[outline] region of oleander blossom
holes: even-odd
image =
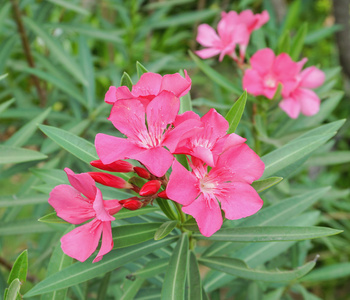
[[[225,217],[231,220],[243,218],[251,215],[257,212],[264,205],[262,200],[251,184],[255,180],[259,179],[263,173],[264,169],[264,164],[256,153],[252,150],[243,142],[232,147],[220,155],[216,164],[210,171],[207,165],[197,158],[192,157],[190,164],[192,171],[190,172],[175,160],[172,166],[172,170],[166,190],[166,194],[170,199],[183,205],[182,210],[186,213],[191,215],[196,219],[200,232],[205,236],[209,237],[221,228],[223,222],[222,218],[221,209],[225,212]]]
[[[295,88],[297,84],[297,76],[300,69],[299,65],[291,59],[289,55],[285,53],[275,56],[274,52],[268,48],[257,51],[250,59],[251,68],[246,71],[243,78],[243,88],[247,90],[247,92],[254,95],[254,96],[263,95],[269,99],[273,98],[280,82],[282,85],[282,96],[288,96]]]
[[[198,27],[197,42],[206,48],[195,52],[201,59],[206,59],[220,54],[219,61],[222,61],[225,55],[229,56],[239,63],[243,62],[247,46],[249,42],[251,33],[259,28],[269,20],[269,16],[266,10],[259,14],[255,14],[250,10],[244,10],[239,15],[236,11],[222,12],[221,19],[218,24],[217,29],[218,33],[211,27],[207,24],[202,24]],[[236,53],[236,46],[239,45],[239,58]]]
[[[279,104],[280,108],[287,113],[288,116],[295,119],[299,116],[300,112],[306,116],[310,116],[314,115],[319,111],[320,107],[320,99],[316,93],[312,90],[320,86],[324,83],[325,79],[325,74],[319,69],[314,66],[312,66],[305,69],[299,73],[296,77],[296,84],[295,88],[289,93],[284,95],[282,100]],[[307,60],[305,58],[298,63],[300,71]]]
[[[102,243],[99,251],[93,262],[97,262],[101,260],[103,256],[113,249],[113,244],[111,221],[116,220],[112,215],[118,212],[122,207],[118,200],[103,200],[101,192],[96,186],[94,181],[88,173],[75,174],[71,169],[65,168],[68,179],[71,185],[62,184],[55,187],[51,192],[48,202],[57,211],[57,216],[72,224],[80,224],[90,220],[91,221],[75,229],[64,235],[61,239],[61,246],[64,253],[69,256],[83,262],[92,255],[97,248],[102,234]]]
[[[113,104],[117,101],[122,100],[139,100],[146,106],[157,96],[163,91],[172,92],[175,96],[179,98],[187,94],[191,87],[191,80],[188,75],[186,70],[184,70],[185,78],[178,73],[172,74],[168,74],[162,77],[160,74],[150,72],[142,74],[139,80],[136,84],[132,86],[131,92],[128,87],[124,86],[119,87],[111,86],[107,92],[105,96],[105,102],[109,104]]]
[[[121,159],[134,159],[140,162],[153,174],[158,177],[163,176],[170,167],[174,158],[171,153],[174,149],[182,135],[189,131],[200,122],[196,120],[188,120],[175,127],[171,124],[175,121],[180,105],[180,100],[174,93],[166,91],[162,91],[146,107],[138,100],[118,100],[113,106],[109,119],[120,132],[127,136],[127,139],[123,138],[106,135],[101,133],[97,134],[95,141],[96,150],[103,164],[108,164]]]

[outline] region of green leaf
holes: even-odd
[[[49,214],[48,214],[38,219],[39,222],[48,223],[54,223],[65,224],[69,224],[69,223],[58,217],[56,212],[54,212]]]
[[[206,237],[200,234],[194,234],[193,237],[200,239],[204,239],[218,241],[243,242],[256,242],[285,241],[293,241],[311,239],[323,237],[338,234],[342,232],[342,230],[337,230],[325,227],[307,227],[275,226],[266,226],[260,227],[250,227],[228,228],[224,228],[220,230],[211,236],[210,237]]]
[[[116,220],[130,218],[132,217],[150,213],[153,212],[158,211],[160,210],[156,207],[147,206],[140,209],[133,211],[128,210],[124,208],[123,208],[115,215],[114,216]]]
[[[59,0],[47,0],[50,2],[57,5],[62,7],[68,10],[74,11],[75,12],[86,16],[90,15],[90,12],[84,8],[77,5],[69,1]]]
[[[112,229],[112,233],[113,237],[114,245],[113,249],[119,248],[123,248],[127,247],[144,242],[153,238],[161,223],[144,223],[140,224],[136,224],[119,226]]]
[[[243,114],[246,103],[247,97],[247,93],[245,90],[243,93],[233,105],[227,114],[225,118],[229,123],[229,128],[227,132],[228,134],[233,133],[234,133],[240,121]]]
[[[155,233],[154,238],[155,240],[159,240],[165,237],[170,234],[173,229],[177,226],[178,222],[177,220],[173,221],[169,221],[162,224]]]
[[[69,73],[75,77],[78,81],[84,85],[88,84],[86,79],[82,71],[78,65],[72,57],[64,51],[60,43],[53,38],[48,33],[43,30],[41,26],[35,23],[32,19],[27,17],[23,17],[24,22],[26,26],[42,39],[50,51],[52,56],[62,64]]]
[[[164,300],[176,300],[184,298],[186,273],[187,269],[188,257],[189,241],[187,233],[183,233],[174,250],[171,256],[167,270],[165,276],[162,288],[161,299]]]
[[[157,198],[156,201],[159,206],[159,207],[168,218],[172,220],[177,220],[177,218],[167,199],[163,199]]]
[[[26,282],[27,273],[28,269],[28,251],[24,250],[17,258],[13,265],[8,278],[8,284],[11,284],[17,277],[21,283],[22,284]]]
[[[260,193],[266,190],[282,181],[284,179],[281,177],[272,177],[264,179],[261,180],[257,180],[252,183],[252,187],[259,193]]]
[[[73,261],[73,259],[65,254],[64,253],[61,248],[61,243],[59,242],[54,249],[54,250],[51,256],[47,269],[46,277],[50,276],[54,274],[71,265]],[[57,290],[50,293],[47,293],[42,295],[40,300],[57,300],[66,299],[67,290],[68,290],[66,287],[65,289]],[[74,229],[74,228],[73,224],[64,232],[67,233]]]
[[[189,254],[188,274],[187,278],[188,284],[188,299],[193,299],[202,300],[202,286],[199,268],[198,265],[197,259],[193,251],[190,251]]]
[[[37,129],[38,124],[42,123],[46,118],[52,109],[50,107],[43,112],[31,121],[24,126],[9,138],[5,143],[6,146],[10,146],[19,147],[24,145],[31,137]]]
[[[335,32],[342,30],[343,26],[339,24],[335,24],[335,25],[324,27],[322,28],[309,33],[306,37],[305,40],[305,44],[308,45],[312,45],[316,42],[329,36],[333,36]]]
[[[129,73],[124,72],[122,77],[121,79],[120,86],[126,86],[131,92],[133,84],[131,79],[129,75],[127,74]]]
[[[154,240],[122,249],[113,250],[104,256],[100,262],[96,263],[92,263],[94,255],[83,263],[76,263],[48,277],[39,283],[27,293],[23,296],[26,298],[64,288],[72,286],[91,279],[111,271],[143,256],[151,253],[160,248],[165,247],[176,241],[178,237],[170,237],[159,241],[154,241]]]
[[[35,196],[21,197],[18,199],[14,196],[1,198],[0,201],[0,207],[11,207],[18,206],[31,205],[38,204],[47,203],[48,197],[45,195],[33,195]]]
[[[9,287],[5,292],[5,295],[4,300],[20,300],[21,298],[19,295],[20,288],[21,286],[21,282],[17,278],[13,280]]]
[[[0,81],[7,77],[8,75],[8,73],[4,74],[0,76]]]
[[[111,274],[111,272],[107,272],[101,281],[98,292],[97,299],[98,300],[105,300],[107,295],[107,290],[109,285]]]
[[[293,40],[293,41],[290,52],[289,53],[291,57],[294,61],[297,61],[298,60],[303,47],[305,38],[307,33],[307,23],[303,23],[301,27],[300,27]]]
[[[15,102],[15,99],[11,99],[1,104],[0,105],[0,113],[6,110],[11,104]]]
[[[326,153],[320,154],[316,156],[316,155],[310,158],[309,159],[306,164],[308,166],[325,166],[329,165],[342,164],[349,163],[350,161],[350,151],[334,151]]]
[[[141,63],[137,61],[136,64],[137,73],[139,78],[140,78],[142,74],[150,72],[141,64]]]
[[[129,275],[127,277],[133,279],[131,278],[137,277],[135,278],[141,277],[139,278],[147,279],[155,276],[166,271],[167,268],[169,263],[169,258],[165,258],[161,259],[153,259],[147,263],[144,267]]]
[[[0,145],[0,164],[18,163],[23,162],[31,161],[42,160],[47,158],[47,156],[39,152],[27,149],[20,148],[16,147]]]
[[[299,278],[303,276],[309,272],[313,269],[316,263],[315,261],[311,261],[300,267],[294,270],[288,271],[267,271],[249,268],[245,262],[241,260],[233,258],[225,257],[206,257],[198,259],[200,263],[210,268],[235,276],[252,280],[258,280],[270,282],[280,282],[291,281]]]
[[[87,163],[90,163],[90,161],[98,159],[94,145],[86,140],[71,133],[67,131],[57,128],[51,126],[43,125],[39,125],[40,130],[44,132],[48,137],[54,141],[63,148],[78,158]]]
[[[348,262],[342,262],[344,263],[335,264],[327,266],[322,267],[315,270],[303,278],[302,277],[301,281],[316,282],[325,281],[329,281],[335,279],[346,277],[350,276],[350,263]]]
[[[190,231],[199,232],[198,224],[197,224],[196,220],[192,217],[190,217],[182,226],[186,229]]]
[[[25,234],[40,233],[49,232],[53,231],[53,229],[44,224],[40,223],[38,223],[36,219],[31,220],[33,219],[26,220],[19,220],[7,222],[1,222],[0,225],[0,236],[21,235]]]
[[[280,38],[278,44],[277,53],[275,54],[288,53],[289,53],[290,49],[290,35],[289,31],[285,31],[283,35]]]
[[[180,106],[179,113],[177,114],[181,114],[187,111],[192,111],[192,104],[190,92],[189,90],[188,93],[180,98]],[[182,77],[185,77],[185,74],[183,70],[182,69],[178,72],[180,73]]]
[[[216,71],[207,64],[203,62],[203,61],[190,51],[189,52],[189,53],[192,59],[201,70],[212,80],[227,90],[235,94],[236,95],[242,95],[243,91],[244,90],[238,89],[228,80],[222,75]]]
[[[127,281],[125,285],[124,283],[124,292],[121,298],[118,299],[122,300],[133,300],[141,287],[144,281],[144,279],[142,278],[137,278],[133,281]],[[125,287],[126,285],[126,289]]]

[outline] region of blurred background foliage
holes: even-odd
[[[0,75],[5,74],[0,82],[0,141],[2,145],[39,151],[50,158],[37,163],[42,157],[31,158],[18,164],[2,163],[0,171],[0,219],[0,254],[1,263],[0,290],[4,287],[8,270],[20,251],[29,248],[29,281],[35,282],[45,274],[45,265],[61,233],[48,237],[46,225],[26,230],[25,222],[20,223],[16,220],[36,220],[48,211],[47,192],[51,189],[42,185],[42,180],[51,181],[40,174],[40,169],[62,169],[68,165],[77,172],[89,171],[89,167],[58,146],[37,129],[37,123],[58,127],[93,142],[97,132],[116,134],[107,119],[111,107],[102,100],[110,85],[118,86],[124,71],[131,75],[133,82],[137,81],[135,62],[139,61],[150,71],[165,74],[187,69],[193,81],[191,95],[196,110],[203,113],[212,106],[223,114],[239,96],[241,71],[228,57],[221,64],[215,59],[209,61],[210,66],[232,82],[233,89],[226,89],[216,81],[211,81],[187,52],[198,49],[195,39],[197,26],[202,23],[217,25],[221,11],[251,9],[257,12],[267,8],[271,21],[253,34],[248,51],[248,57],[258,49],[266,46],[282,51],[290,48],[290,41],[295,39],[302,25],[306,34],[300,57],[308,57],[308,65],[315,65],[326,71],[327,83],[317,91],[325,98],[330,97],[329,109],[334,111],[316,120],[322,123],[347,118],[349,114],[350,81],[348,76],[340,71],[339,56],[335,35],[345,28],[335,22],[332,0],[272,1],[243,0],[239,1],[173,0],[165,1],[69,0],[0,0]],[[326,270],[290,291],[286,299],[318,299],[307,291],[312,292],[322,299],[349,299],[350,289],[348,284],[350,269],[349,264],[350,246],[349,153],[350,133],[348,120],[340,130],[335,139],[322,146],[303,168],[299,169],[268,194],[270,203],[284,197],[297,195],[315,187],[334,186],[331,191],[324,194],[317,206],[322,212],[319,220],[322,224],[345,230],[344,234],[335,237],[297,243],[284,255],[278,256],[268,263],[272,266],[308,251],[310,258],[320,253],[319,268],[332,265],[337,267],[333,273]],[[278,113],[275,122],[261,134],[262,155],[286,143],[292,137],[305,131],[305,127],[298,127],[299,120],[291,122],[282,112]],[[235,285],[250,287],[238,299],[260,299],[259,292],[263,287],[245,280],[237,280]],[[249,138],[251,122],[246,115],[237,133]],[[5,205],[10,201],[19,201],[23,198],[26,205]],[[74,290],[72,298],[79,299],[79,290]],[[227,295],[234,293],[235,287],[229,287]],[[317,123],[310,121],[308,130]],[[211,299],[222,299],[214,293]],[[343,1],[334,0],[334,5]]]

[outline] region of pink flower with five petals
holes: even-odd
[[[174,201],[183,205],[182,210],[186,213],[191,215],[196,219],[200,232],[205,236],[209,237],[221,228],[222,221],[221,208],[225,213],[225,217],[231,220],[243,218],[251,215],[255,213],[262,207],[263,203],[260,197],[251,184],[255,180],[259,179],[263,173],[264,169],[264,164],[256,153],[245,144],[242,143],[232,147],[219,156],[216,166],[209,171],[206,165],[197,158],[192,157],[192,173],[183,167],[180,163],[175,160],[172,167],[172,170],[166,190],[167,197]],[[219,201],[221,205],[220,209]]]
[[[191,88],[191,80],[186,71],[184,69],[185,77],[184,79],[179,73],[172,74],[168,74],[162,77],[160,74],[150,72],[142,74],[137,84],[133,85],[131,92],[126,86],[122,86],[117,88],[113,86],[110,87],[105,96],[105,102],[109,104],[113,104],[117,101],[122,100],[139,100],[146,106],[157,96],[163,91],[172,92],[175,96],[180,97],[186,95]]]
[[[92,262],[99,262],[105,254],[112,250],[113,246],[113,241],[111,227],[111,221],[116,220],[112,215],[118,212],[122,207],[118,200],[103,201],[101,192],[96,186],[94,181],[87,173],[76,174],[68,168],[64,168],[71,186],[63,184],[55,187],[51,192],[48,202],[57,211],[57,216],[70,223],[75,224],[80,224],[94,218],[90,222],[76,228],[61,238],[61,245],[62,249],[65,254],[82,262],[92,255],[98,246],[102,234],[102,242],[101,247],[96,257]]]

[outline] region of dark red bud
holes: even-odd
[[[101,160],[93,160],[95,161],[91,161],[90,163],[92,166],[102,170],[104,170],[112,172],[119,172],[123,173],[132,172],[134,166],[128,162],[127,161],[119,160],[109,164],[103,164]]]
[[[158,192],[158,197],[165,199],[169,199],[166,193],[166,190],[163,191],[159,193]]]
[[[135,210],[140,209],[143,205],[143,204],[137,197],[134,197],[123,200],[120,200],[119,203],[125,208],[129,210]]]
[[[99,172],[88,172],[88,173],[94,180],[94,181],[104,185],[120,189],[131,189],[133,186],[129,183],[125,181],[125,180],[121,178],[110,174]]]
[[[157,193],[161,185],[161,182],[157,180],[152,180],[144,184],[139,193],[142,196],[149,196],[153,195]]]
[[[139,167],[135,167],[133,168],[135,172],[136,174],[137,172],[137,175],[143,178],[148,179],[152,176],[151,175],[146,169]]]

